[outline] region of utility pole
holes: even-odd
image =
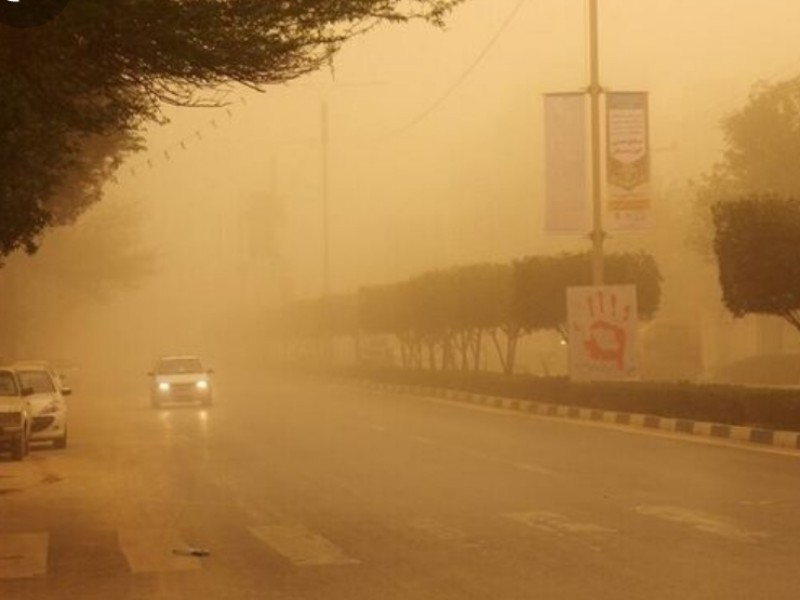
[[[600,101],[603,90],[600,84],[599,67],[599,49],[598,0],[589,0],[590,58],[590,81],[589,92],[591,100],[591,142],[592,166],[593,229],[590,236],[593,244],[592,261],[592,276],[594,285],[602,285],[604,281],[604,243],[606,235],[603,229],[603,215],[601,177],[601,144]]]
[[[322,168],[322,200],[323,238],[323,296],[328,297],[330,293],[330,235],[329,212],[330,182],[330,156],[329,105],[326,95],[321,102],[321,136]]]
[[[338,90],[345,88],[365,87],[378,85],[382,82],[355,82],[353,83],[335,83],[322,92],[320,102],[321,150],[322,190],[322,215],[323,237],[323,296],[328,297],[331,291],[330,220],[330,112],[329,95]]]

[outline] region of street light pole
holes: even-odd
[[[594,285],[602,285],[604,281],[604,262],[603,247],[606,234],[603,229],[603,221],[601,175],[601,152],[600,99],[603,92],[600,84],[599,67],[599,49],[598,0],[589,0],[590,58],[590,81],[589,92],[591,100],[591,143],[592,165],[593,228],[591,236],[593,246],[592,259],[592,277]]]

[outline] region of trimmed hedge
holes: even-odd
[[[395,368],[368,368],[349,367],[336,369],[328,374],[367,379],[387,383],[451,389],[487,395],[515,398],[592,409],[655,415],[663,417],[783,430],[800,431],[800,389],[742,387],[729,385],[704,385],[689,383],[649,382],[594,383],[572,383],[566,378],[547,378],[519,375],[509,376],[493,373],[474,373],[419,370],[406,370]]]

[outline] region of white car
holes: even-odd
[[[214,370],[205,368],[199,358],[195,356],[168,356],[159,358],[150,374],[151,380],[150,393],[152,406],[157,408],[166,403],[177,403],[192,402],[207,406],[212,404],[213,395],[212,384],[210,376]]]
[[[18,461],[23,459],[28,452],[31,430],[31,406],[29,400],[32,390],[23,388],[20,383],[17,374],[12,368],[1,368],[0,373],[0,446],[10,450],[12,459]]]
[[[50,441],[55,448],[62,449],[66,447],[68,438],[67,421],[67,406],[64,398],[71,394],[71,390],[63,385],[59,376],[47,363],[31,362],[29,363],[16,363],[14,367],[22,388],[32,393],[28,398],[31,406],[32,421],[31,426],[31,441]]]

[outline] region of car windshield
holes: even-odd
[[[35,394],[52,393],[56,391],[51,377],[46,371],[36,370],[18,372],[21,384],[23,388],[31,388]]]
[[[7,371],[0,372],[0,396],[14,396],[18,394],[17,387],[13,374]]]
[[[204,371],[202,364],[197,358],[176,358],[174,359],[166,359],[159,361],[156,370],[158,374],[168,375],[172,374],[195,373],[200,373]]]

